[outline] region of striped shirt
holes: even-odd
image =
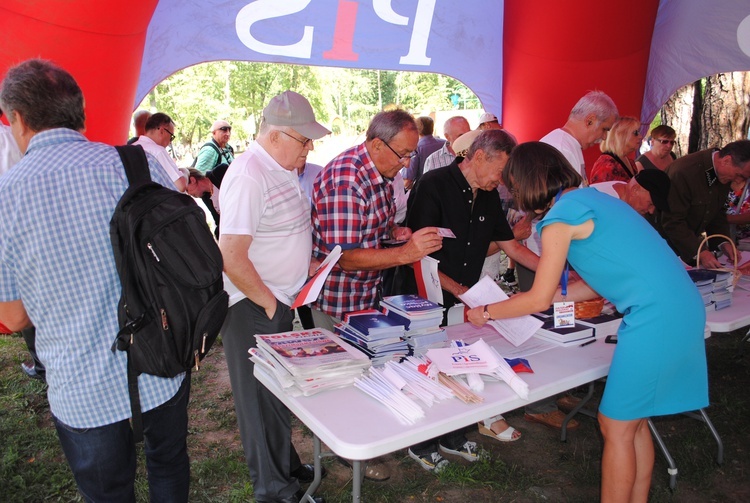
[[[45,366],[51,412],[64,424],[77,428],[99,427],[129,418],[131,414],[127,382],[126,353],[110,350],[118,331],[117,307],[121,291],[110,240],[110,221],[116,205],[128,184],[119,156],[113,147],[89,141],[80,133],[67,129],[52,129],[36,134],[30,141],[26,154],[16,167],[0,179],[0,303],[21,299],[36,329],[36,351]],[[138,379],[142,410],[147,411],[160,405],[175,395],[185,374],[169,379],[142,374]],[[175,188],[154,157],[148,156],[153,180],[169,188]]]
[[[263,281],[278,300],[289,306],[307,278],[312,250],[309,200],[300,185],[296,172],[285,169],[274,160],[258,142],[253,142],[249,148],[232,163],[222,182],[220,200],[222,211],[220,226],[220,235],[250,235],[253,239],[247,255]]]
[[[438,168],[450,165],[455,158],[455,155],[451,154],[448,148],[448,144],[446,143],[438,150],[430,155],[425,162],[423,173],[425,173]]]
[[[338,244],[343,250],[380,248],[382,240],[387,239],[394,223],[395,207],[391,180],[381,176],[369,156],[364,143],[343,152],[329,163],[314,184],[312,203],[313,255],[321,260]],[[336,266],[325,282],[316,306],[325,313],[340,318],[348,312],[374,307],[377,301],[377,290],[381,280],[381,271],[344,271]]]

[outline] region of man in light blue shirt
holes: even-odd
[[[58,436],[79,489],[86,501],[134,501],[135,447],[129,420],[131,415],[125,353],[110,349],[118,332],[117,307],[121,289],[110,240],[109,223],[116,205],[128,184],[121,160],[113,147],[88,141],[81,133],[84,128],[83,94],[71,75],[46,60],[29,60],[9,70],[0,89],[0,107],[9,119],[12,133],[25,157],[0,180],[0,302],[0,320],[14,331],[33,324],[36,328],[36,353],[47,369],[48,398]],[[189,380],[182,374],[174,378],[163,378],[142,374],[138,379],[143,417],[150,501],[188,501],[189,465],[186,445]],[[173,189],[174,185],[154,157],[148,155],[151,177],[156,182]]]

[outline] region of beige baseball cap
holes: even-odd
[[[319,139],[332,132],[317,122],[315,118],[314,112],[308,100],[301,95],[293,91],[287,90],[271,99],[263,111],[263,117],[267,124],[278,126],[287,126],[292,128],[304,136],[311,139]]]

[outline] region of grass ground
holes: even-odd
[[[402,451],[385,457],[393,475],[384,483],[364,482],[363,501],[376,502],[473,502],[597,502],[600,471],[601,438],[595,420],[583,417],[580,428],[570,434],[568,442],[560,443],[556,432],[522,420],[522,411],[513,411],[505,417],[524,434],[519,441],[502,445],[479,435],[473,427],[467,435],[487,450],[488,458],[473,464],[453,459],[449,469],[437,477],[421,469]],[[660,418],[656,424],[676,461],[679,471],[676,491],[669,491],[667,466],[658,451],[651,492],[651,502],[750,502],[750,343],[739,344],[745,330],[727,334],[716,334],[707,341],[711,398],[709,413],[725,444],[725,463],[716,466],[716,446],[703,424],[681,416]],[[0,502],[81,501],[52,427],[43,383],[27,379],[20,371],[19,364],[27,355],[21,337],[0,337]],[[194,374],[190,408],[191,502],[236,502],[252,500],[252,485],[244,463],[222,349],[218,344],[200,371]],[[331,503],[350,501],[351,471],[327,457],[324,462],[330,472],[319,491]],[[294,431],[294,440],[304,460],[310,460],[312,445],[309,431],[297,422]],[[141,459],[137,485],[139,502],[148,500]],[[602,384],[597,384],[599,397]]]

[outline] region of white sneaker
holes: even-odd
[[[419,456],[410,449],[408,449],[409,456],[416,461],[426,470],[436,473],[440,473],[449,463],[439,452],[433,452]]]

